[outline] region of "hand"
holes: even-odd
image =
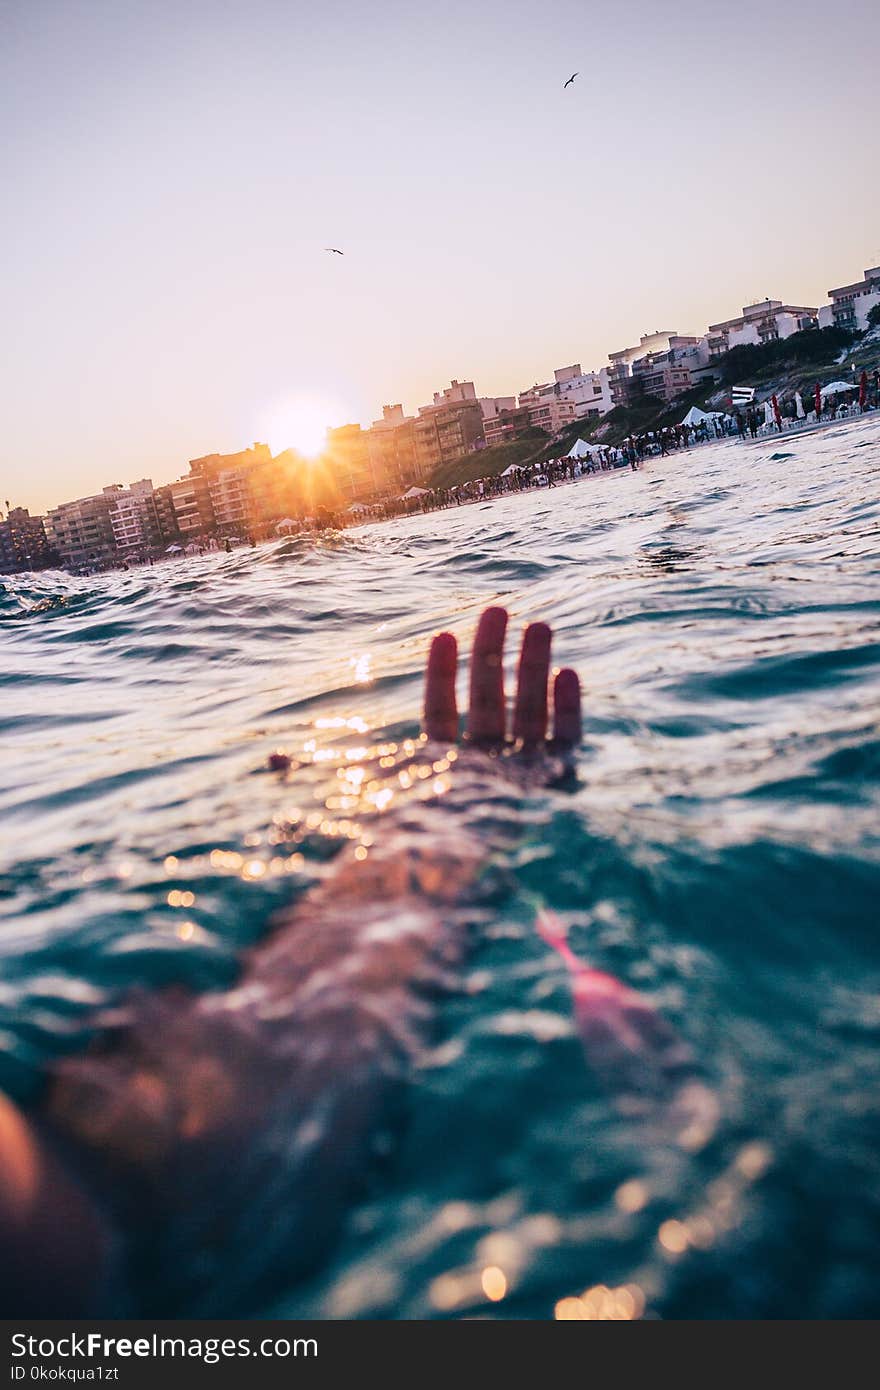
[[[503,665],[503,649],[509,614],[503,607],[489,607],[481,616],[473,646],[466,737],[475,745],[498,748],[506,743],[506,720]],[[547,738],[551,629],[545,622],[535,622],[526,627],[520,653],[512,729],[512,743],[527,749],[538,749]],[[456,700],[457,642],[452,633],[443,632],[433,638],[427,663],[424,711],[424,728],[429,738],[450,743],[458,739],[458,713]],[[580,683],[576,671],[565,669],[558,672],[553,683],[553,735],[551,747],[555,750],[573,749],[581,739]]]

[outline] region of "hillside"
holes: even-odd
[[[677,424],[693,405],[705,410],[729,408],[731,387],[735,385],[755,386],[758,400],[800,389],[806,402],[816,382],[840,376],[848,380],[858,377],[862,369],[875,370],[880,362],[880,326],[860,335],[836,328],[806,330],[789,338],[761,346],[740,346],[717,360],[715,381],[695,387],[669,404],[649,395],[629,406],[616,407],[599,419],[574,421],[552,439],[539,429],[516,441],[469,454],[435,469],[426,485],[438,488],[454,487],[476,479],[496,476],[512,465],[541,462],[567,454],[578,438],[616,446],[630,435]]]

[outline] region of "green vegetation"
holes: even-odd
[[[871,329],[880,327],[880,304],[872,307],[867,316],[867,320],[868,328]]]
[[[718,360],[717,367],[722,383],[729,386],[747,381],[754,384],[777,377],[781,369],[803,365],[818,367],[834,364],[842,352],[856,341],[859,335],[843,328],[831,327],[822,329],[809,329],[801,331],[783,340],[777,340],[761,345],[748,344],[735,347]]]

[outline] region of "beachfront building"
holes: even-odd
[[[248,479],[255,468],[272,465],[272,454],[267,444],[255,443],[252,447],[229,455],[211,454],[189,461],[189,475],[171,484],[169,489],[178,529],[182,538],[189,541],[211,535],[219,530],[228,534],[247,529],[250,515]]]
[[[170,485],[163,485],[153,489],[153,503],[155,510],[156,522],[160,543],[164,547],[171,543],[176,543],[180,537],[171,489]]]
[[[402,404],[384,405],[382,419],[374,421],[367,433],[367,444],[371,471],[377,493],[381,495],[399,495],[410,486],[421,484],[425,478],[425,472],[417,452],[415,418],[406,416]]]
[[[453,380],[449,388],[434,395],[432,404],[420,408],[414,424],[415,459],[423,479],[429,479],[433,470],[442,464],[451,462],[484,445],[483,413],[473,382],[460,382]]]
[[[110,513],[115,499],[123,490],[121,483],[104,487],[101,493],[62,504],[48,512],[45,519],[46,534],[49,544],[65,567],[72,569],[102,567],[112,563],[118,558]]]
[[[0,513],[0,573],[16,573],[47,568],[56,562],[49,545],[43,516],[31,516],[27,508],[11,507],[4,519]]]
[[[554,384],[560,401],[574,406],[575,419],[599,418],[613,408],[613,402],[608,369],[603,368],[596,372],[583,372],[578,362],[570,366],[554,370]]]
[[[707,337],[710,358],[716,359],[735,347],[745,345],[762,345],[772,341],[783,340],[800,331],[817,326],[817,307],[789,305],[777,300],[765,299],[743,307],[741,315],[726,321],[710,325]]]
[[[170,484],[169,488],[177,526],[182,541],[192,541],[199,537],[211,535],[215,529],[215,521],[208,479],[200,474],[191,474]]]
[[[638,344],[609,354],[610,366],[607,370],[608,383],[613,405],[627,405],[634,388],[632,380],[632,365],[636,360],[667,352],[672,345],[686,346],[698,340],[690,337],[683,337],[674,332],[656,330],[653,334],[642,335]],[[638,383],[634,389],[638,390]]]
[[[707,338],[686,338],[676,335],[665,351],[649,353],[632,361],[628,389],[628,400],[631,404],[641,395],[648,395],[669,403],[705,380],[712,379]]]
[[[110,508],[110,520],[116,547],[122,559],[138,557],[160,548],[164,538],[164,533],[160,525],[153,485],[151,479],[143,479],[117,491]]]
[[[530,428],[529,417],[527,408],[518,408],[516,396],[480,397],[479,401],[483,417],[483,430],[486,447],[493,447],[523,437]]]
[[[819,310],[819,323],[821,327],[833,326],[855,331],[864,331],[868,325],[868,315],[871,309],[880,303],[880,266],[865,270],[863,280],[828,291],[831,303]]]
[[[529,427],[533,429],[539,429],[550,435],[555,435],[567,424],[571,423],[575,418],[574,402],[562,400],[554,382],[536,384],[519,394],[519,407],[527,412]]]
[[[358,422],[328,429],[326,450],[322,458],[328,467],[332,482],[341,497],[352,502],[366,501],[374,496],[377,490],[371,464],[368,435]]]

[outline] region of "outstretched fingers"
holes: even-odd
[[[574,670],[566,668],[559,671],[554,682],[554,744],[559,748],[574,748],[580,743],[582,730],[581,721],[581,691],[579,677]]]
[[[506,609],[492,606],[481,615],[475,638],[471,668],[467,731],[469,739],[478,745],[499,747],[505,742],[506,727],[503,666],[503,650],[508,620]],[[546,623],[536,622],[526,627],[520,652],[512,734],[513,740],[528,749],[540,746],[548,737],[548,688],[550,665],[551,629]],[[424,728],[430,739],[452,743],[458,736],[458,713],[456,701],[457,643],[452,633],[441,633],[433,639],[428,660],[424,704]],[[581,685],[575,670],[564,669],[557,673],[553,682],[553,720],[551,748],[558,751],[575,748],[581,741]]]
[[[453,634],[445,632],[437,635],[432,641],[427,668],[424,707],[424,727],[427,735],[431,740],[454,741],[458,735],[458,714],[456,701],[457,641]]]
[[[527,747],[542,743],[546,737],[547,728],[549,667],[550,663],[551,629],[546,623],[537,622],[529,625],[524,633],[519,663],[513,725],[513,739]]]
[[[505,714],[503,668],[503,650],[508,618],[506,610],[500,607],[489,607],[481,616],[475,638],[471,664],[468,727],[468,736],[472,741],[487,744],[501,744],[505,736]]]

